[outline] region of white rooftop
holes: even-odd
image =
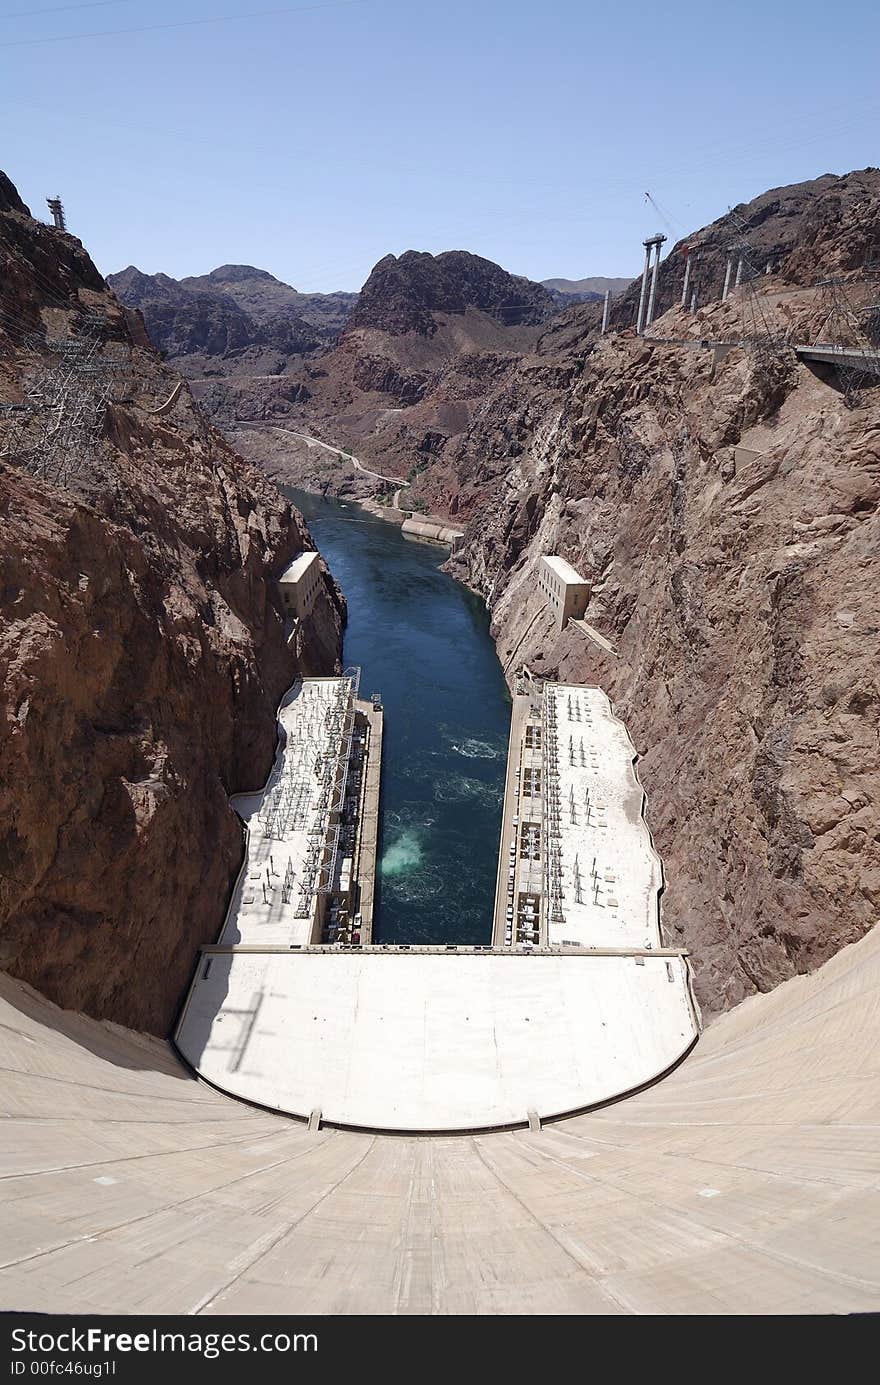
[[[544,562],[567,584],[584,584],[585,580],[573,567],[567,560],[557,555],[542,555]]]
[[[328,827],[330,812],[325,785],[325,770],[333,770],[339,764],[342,738],[334,711],[350,690],[350,678],[339,677],[299,681],[286,696],[278,713],[283,733],[268,783],[257,793],[235,795],[230,801],[247,826],[247,846],[244,864],[234,890],[220,940],[222,944],[277,945],[306,944],[310,941],[315,909],[315,872],[308,869],[311,830]]]
[[[549,683],[545,687],[545,755],[550,755],[546,709],[552,705],[556,713],[556,767],[559,779],[545,783],[545,810],[549,818],[551,788],[558,788],[558,836],[549,835],[548,846],[559,848],[564,922],[555,921],[548,901],[548,940],[552,946],[568,941],[583,947],[660,947],[659,898],[663,872],[643,815],[644,793],[634,770],[635,749],[622,722],[615,717],[608,697],[600,689]]]
[[[283,571],[278,578],[278,582],[294,582],[301,578],[314,562],[319,559],[318,551],[307,551],[299,554]]]
[[[633,747],[604,694],[593,688],[546,685],[543,744],[549,750],[548,708],[556,708],[557,774],[543,788],[558,788],[557,833],[547,840],[559,853],[564,924],[549,919],[549,944],[566,951],[454,951],[314,948],[308,951],[314,916],[314,837],[310,869],[308,829],[327,821],[327,766],[337,762],[340,746],[339,698],[352,689],[348,677],[298,683],[283,702],[279,718],[285,733],[266,789],[233,800],[249,828],[247,856],[219,945],[232,950],[204,952],[175,1039],[188,1063],[219,1089],[257,1104],[306,1118],[316,1107],[330,1124],[399,1131],[484,1130],[567,1113],[619,1097],[663,1074],[686,1052],[698,1034],[685,959],[676,950],[661,951],[657,906],[661,874],[641,812],[643,795],[633,769]]]
[[[305,1117],[318,1107],[325,1122],[387,1130],[465,1130],[523,1123],[531,1109],[543,1117],[569,1112],[623,1094],[668,1070],[697,1037],[683,957],[491,954],[317,951],[213,955],[207,981],[201,967],[176,1038],[181,1052],[199,1073],[222,1090],[262,1105]]]

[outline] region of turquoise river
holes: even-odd
[[[385,713],[377,906],[373,942],[487,944],[490,940],[510,708],[509,696],[489,633],[489,619],[483,601],[440,570],[448,552],[437,546],[404,537],[397,526],[374,517],[360,507],[288,490],[308,521],[314,538],[349,604],[344,663],[361,665],[361,696],[381,692]]]

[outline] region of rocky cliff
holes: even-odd
[[[399,257],[388,255],[376,265],[364,286],[350,321],[350,328],[374,328],[397,335],[412,331],[430,337],[436,329],[436,314],[462,314],[469,308],[477,309],[507,326],[535,325],[547,320],[557,310],[552,295],[542,285],[509,273],[493,262],[465,251],[448,251],[435,256],[425,252],[407,251]]]
[[[239,449],[273,475],[289,483],[349,495],[375,494],[378,483],[338,457],[343,450],[398,481],[419,474],[430,458],[468,426],[474,403],[482,399],[501,373],[534,344],[543,325],[560,309],[549,290],[478,256],[458,250],[438,255],[409,251],[398,257],[389,254],[376,265],[359,295],[303,295],[249,266],[225,266],[206,276],[178,281],[128,270],[110,280],[125,303],[143,312],[149,333],[191,381],[200,404]],[[303,337],[295,354],[275,335],[293,312],[314,338]],[[336,446],[332,451],[307,446],[300,434],[310,434]]]
[[[260,363],[273,365],[273,374],[283,373],[289,357],[296,357],[315,350],[332,339],[332,331],[314,325],[282,303],[264,302],[260,311],[246,309],[233,292],[226,292],[227,282],[211,275],[179,282],[163,274],[145,275],[132,265],[107,280],[122,302],[141,311],[151,342],[191,378],[205,373],[220,376],[246,375]]]
[[[469,428],[420,475],[416,487],[433,510],[468,520],[465,545],[453,568],[487,597],[507,676],[524,662],[539,674],[598,683],[610,693],[639,746],[651,826],[666,868],[665,926],[671,940],[691,947],[701,1002],[711,1012],[817,965],[874,924],[880,904],[880,689],[876,658],[880,599],[880,390],[875,383],[847,403],[839,374],[798,360],[788,343],[829,339],[828,293],[812,284],[830,271],[842,274],[856,323],[869,321],[877,287],[864,269],[880,243],[880,172],[868,171],[774,192],[739,210],[738,229],[774,270],[718,302],[728,228],[718,223],[688,240],[701,246],[716,294],[694,317],[677,309],[684,252],[677,246],[661,276],[661,313],[648,343],[627,330],[599,339],[589,304],[552,324],[535,350],[506,372],[475,412]],[[538,557],[554,551],[567,557],[593,586],[587,619],[617,650],[610,656],[579,627],[557,636],[534,583]],[[756,321],[768,327],[744,344],[744,324]],[[633,289],[617,303],[618,314],[631,313]],[[717,351],[707,340],[740,343]]]
[[[199,944],[216,936],[242,849],[239,823],[228,806],[228,794],[263,782],[274,752],[276,703],[297,672],[332,671],[339,658],[342,603],[328,575],[314,619],[289,648],[272,578],[295,551],[314,547],[300,515],[205,422],[186,386],[130,329],[130,318],[107,289],[78,240],[33,221],[0,177],[0,514],[0,687],[4,696],[0,740],[0,964],[64,1006],[162,1035],[170,1028]]]

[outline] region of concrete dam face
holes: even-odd
[[[2,1299],[7,1309],[60,1312],[279,1313],[846,1313],[880,1308],[880,1231],[877,1057],[880,1034],[880,935],[875,931],[815,972],[744,1003],[709,1027],[692,1055],[665,1081],[618,1104],[532,1130],[420,1139],[305,1126],[234,1101],[191,1078],[167,1044],[60,1010],[28,988],[3,979],[0,1022],[4,1091]]]
[[[0,1295],[7,1310],[84,1313],[261,1314],[660,1314],[847,1313],[880,1309],[878,1086],[880,935],[876,930],[813,973],[745,1002],[697,1035],[684,953],[664,945],[657,903],[663,874],[645,823],[631,740],[599,690],[546,684],[539,698],[518,686],[513,696],[493,920],[481,946],[372,946],[363,895],[356,931],[287,882],[302,877],[314,796],[332,738],[359,746],[378,711],[341,678],[306,681],[283,700],[277,758],[265,790],[236,798],[249,835],[221,940],[204,948],[173,1045],[62,1009],[20,983],[0,977],[3,1234]],[[356,752],[341,796],[366,803],[370,758]],[[548,907],[537,907],[547,840],[559,855],[558,875],[547,869]],[[360,860],[360,832],[342,832],[340,857]]]

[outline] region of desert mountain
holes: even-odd
[[[260,271],[242,267],[228,267],[205,276],[179,281],[163,274],[145,275],[132,265],[118,274],[109,276],[108,283],[126,305],[141,311],[151,341],[171,360],[179,361],[187,376],[196,377],[201,373],[244,375],[263,367],[280,374],[287,366],[287,360],[318,349],[334,338],[336,327],[314,320],[321,317],[308,297],[305,304],[310,320],[297,311],[303,297]],[[335,323],[341,315],[339,305],[334,303],[324,316]]]
[[[246,265],[225,265],[212,270],[207,275],[187,277],[180,281],[185,288],[201,292],[221,292],[233,300],[259,324],[288,314],[325,333],[334,334],[344,327],[358,299],[357,293],[344,292],[320,293],[302,293],[263,270]]]
[[[498,301],[503,271],[472,256],[421,256],[410,253],[381,260],[368,280],[345,334],[334,349],[304,363],[301,373],[303,391],[292,397],[290,390],[260,413],[243,409],[216,390],[215,416],[228,428],[236,417],[313,434],[350,452],[384,475],[413,482],[407,500],[425,508],[466,503],[456,484],[449,485],[466,433],[512,372],[529,374],[534,409],[540,406],[550,363],[564,359],[567,378],[598,340],[602,301],[556,303],[545,286],[533,285],[544,297],[531,300],[530,326],[505,326],[499,320],[501,303],[513,303],[520,282],[511,276]],[[749,271],[795,276],[798,282],[862,262],[873,254],[870,227],[859,227],[876,173],[870,170],[843,178],[832,175],[762,193],[677,243],[660,266],[655,318],[680,302],[686,257],[691,256],[691,290],[706,309],[721,296],[730,245],[744,246]],[[235,444],[280,476],[349,493],[364,490],[363,478],[325,452],[307,451],[301,440],[262,427],[255,438],[234,431]],[[635,326],[641,281],[636,278],[611,300],[611,327],[618,332]],[[504,440],[515,457],[529,431],[510,421]],[[470,289],[465,308],[447,271],[447,263]],[[790,329],[783,295],[777,310],[780,334]],[[739,334],[748,332],[741,294],[736,300]]]
[[[313,463],[318,466],[323,484],[357,492],[373,487],[346,464],[340,469],[330,453],[311,452],[298,434],[310,433],[378,464],[393,477],[417,468],[469,423],[471,406],[520,355],[531,348],[559,307],[547,289],[467,251],[450,251],[438,255],[411,251],[379,261],[352,307],[348,302],[322,308],[262,271],[246,266],[226,266],[200,278],[175,281],[129,269],[111,279],[122,300],[143,313],[149,335],[187,375],[203,407],[246,454],[288,481],[314,480]],[[341,329],[314,324],[341,320],[352,309]],[[290,352],[289,333],[301,333]]]
[[[364,286],[350,322],[351,328],[375,328],[397,335],[412,331],[430,337],[438,328],[437,314],[463,314],[469,309],[478,310],[505,327],[540,324],[554,314],[555,306],[552,296],[539,284],[509,273],[493,262],[464,251],[449,251],[434,256],[424,252],[408,251],[399,257],[388,255],[376,265]]]
[[[565,306],[575,303],[593,301],[604,298],[605,292],[610,290],[612,297],[616,297],[626,289],[632,281],[625,278],[608,278],[600,276],[595,276],[576,280],[561,278],[551,278],[540,282],[552,294],[556,302]]]

